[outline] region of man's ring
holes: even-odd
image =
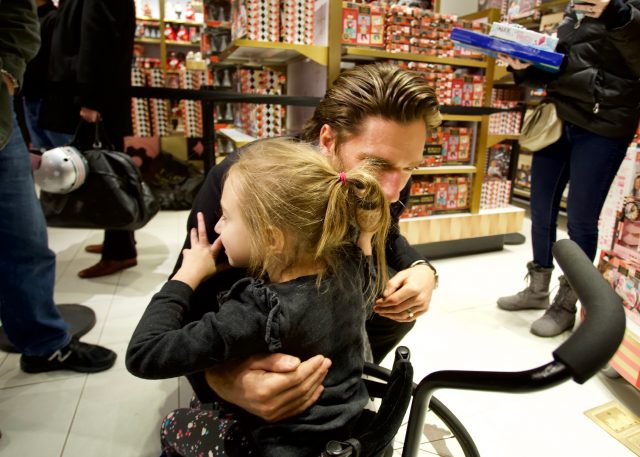
[[[414,314],[412,308],[410,308],[406,311],[408,311],[408,317],[409,319],[413,319],[414,318]]]

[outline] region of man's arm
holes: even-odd
[[[434,266],[416,251],[400,233],[399,226],[399,218],[407,202],[410,190],[411,179],[401,192],[399,202],[393,204],[391,208],[392,221],[386,247],[387,262],[390,268],[397,272],[388,282],[381,299],[377,300],[374,311],[380,315],[399,322],[410,322],[428,311],[433,291],[437,286],[437,272]]]
[[[269,422],[276,422],[301,413],[315,403],[324,390],[322,384],[331,365],[330,359],[318,355],[302,362],[298,358],[284,354],[255,355],[240,363],[230,363],[206,370],[206,379],[209,386],[223,399]]]

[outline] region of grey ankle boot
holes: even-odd
[[[551,337],[556,336],[567,330],[571,330],[575,322],[577,296],[576,296],[568,282],[563,275],[559,277],[560,287],[552,303],[543,316],[534,322],[531,327],[531,333],[543,337]]]
[[[543,268],[533,262],[527,262],[528,273],[525,279],[529,278],[529,284],[526,288],[515,295],[502,297],[497,300],[498,307],[504,310],[510,311],[514,311],[530,309],[546,309],[549,305],[549,285],[553,268]]]

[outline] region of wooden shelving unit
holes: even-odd
[[[434,175],[467,174],[473,177],[471,186],[470,209],[468,213],[449,214],[400,220],[400,229],[412,245],[502,235],[520,231],[525,211],[515,206],[499,210],[479,211],[484,164],[487,148],[504,140],[517,138],[512,135],[488,135],[488,115],[477,115],[470,110],[470,114],[443,114],[444,121],[477,123],[474,164],[468,165],[423,168],[416,171],[415,175]],[[434,56],[389,52],[377,49],[343,46],[341,42],[342,18],[342,1],[329,0],[327,19],[328,23],[328,46],[314,46],[254,41],[245,39],[235,39],[220,55],[220,61],[238,64],[283,65],[297,64],[307,59],[326,68],[327,87],[331,85],[340,72],[341,62],[346,61],[358,63],[386,59],[422,62],[483,70],[487,81],[484,105],[488,106],[492,84],[496,75],[494,59],[444,58]],[[477,16],[489,16],[490,21],[497,19],[495,10]]]
[[[276,43],[250,40],[246,39],[236,39],[226,49],[221,52],[220,60],[231,63],[250,63],[254,62],[263,65],[281,65],[307,58],[321,65],[327,65],[328,61],[328,48],[324,46],[307,45],[284,43]]]
[[[381,50],[367,48],[349,47],[345,46],[342,48],[343,60],[364,60],[371,61],[379,59],[388,59],[403,60],[436,64],[449,65],[460,67],[487,68],[488,64],[486,60],[479,60],[460,58],[445,58],[434,56],[397,52],[389,52]]]

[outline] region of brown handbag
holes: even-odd
[[[531,151],[538,151],[558,141],[562,134],[562,121],[557,115],[556,109],[554,104],[550,102],[544,102],[532,109],[528,110],[525,114],[520,136],[519,143],[522,148]]]

